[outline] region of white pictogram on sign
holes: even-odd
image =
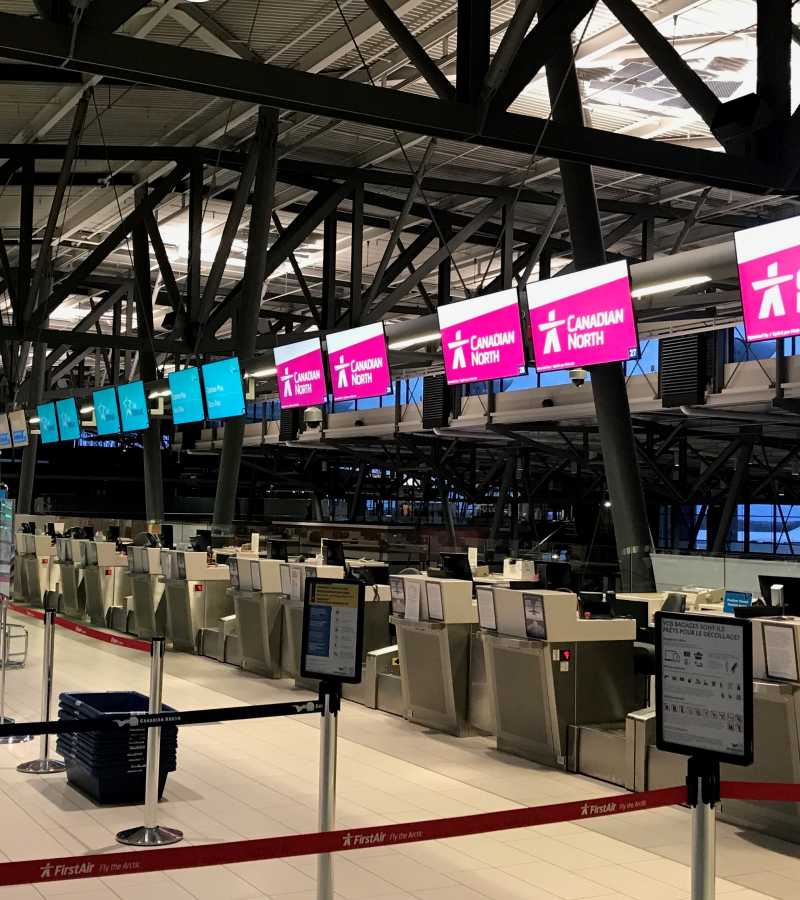
[[[292,385],[293,379],[294,377],[292,373],[281,376],[281,380],[283,384],[283,397],[289,397],[293,396]]]
[[[778,276],[778,262],[770,262],[767,267],[767,279],[753,281],[752,285],[753,291],[764,291],[758,315],[759,319],[784,316],[786,312],[780,285],[793,280],[791,275]]]
[[[466,368],[466,363],[464,347],[469,343],[469,339],[462,339],[462,333],[460,329],[455,332],[455,340],[447,344],[449,349],[454,351],[452,365],[453,370]]]
[[[347,370],[349,367],[349,363],[346,363],[344,359],[344,355],[340,355],[338,364],[335,364],[334,368],[338,374],[338,379],[337,386],[339,389],[348,387]]]
[[[556,320],[556,310],[550,310],[548,314],[548,318],[547,322],[539,324],[538,329],[545,334],[544,354],[557,353],[561,353],[561,345],[557,330],[559,326],[564,325],[567,320]]]

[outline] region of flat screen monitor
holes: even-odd
[[[581,618],[591,619],[604,618],[612,618],[614,613],[606,593],[602,592],[594,592],[582,591],[579,595],[579,607]]]
[[[25,411],[21,409],[10,412],[8,416],[11,432],[13,444],[15,448],[24,447],[28,445],[29,441],[29,436]]]
[[[630,618],[636,620],[637,636],[648,630],[649,624],[649,606],[647,600],[623,599],[615,596],[612,603],[613,616],[616,618]]]
[[[277,539],[269,539],[267,546],[269,559],[278,560],[284,562],[288,562],[288,541]]]
[[[544,563],[537,566],[542,586],[552,590],[565,589],[570,589],[572,585],[571,568],[569,562],[555,561],[548,560]]]
[[[345,563],[344,546],[342,542],[337,540],[326,540],[323,541],[323,561],[325,565],[345,567]]]
[[[93,393],[93,401],[97,431],[98,435],[105,436],[120,433],[121,427],[117,399],[117,393],[115,387],[110,387]]]
[[[800,578],[777,575],[759,575],[759,587],[764,603],[768,606],[772,606],[771,588],[773,584],[779,584],[783,586],[784,607],[788,615],[800,615]]]
[[[202,366],[202,375],[208,419],[215,420],[244,415],[245,409],[245,402],[242,378],[238,357],[232,357],[206,364]]]
[[[123,432],[146,431],[149,426],[149,409],[144,385],[141,380],[118,386],[118,395],[122,429]]]
[[[684,594],[676,593],[669,593],[662,607],[662,611],[673,613],[684,613],[686,610],[686,597]]]
[[[447,578],[469,581],[473,581],[472,571],[469,562],[467,553],[443,553],[440,555],[441,561],[441,568]]]
[[[80,420],[76,402],[74,398],[68,398],[57,401],[56,405],[60,435],[62,441],[72,441],[80,439]]]
[[[193,548],[198,551],[201,551],[211,549],[212,545],[212,534],[210,529],[198,529],[196,534],[192,541]]]
[[[12,440],[10,427],[8,417],[6,414],[0,414],[0,450],[12,448]]]
[[[170,373],[168,377],[171,398],[173,421],[176,425],[192,423],[204,420],[205,416],[200,380],[200,373],[198,368],[188,368]]]
[[[161,546],[170,549],[174,548],[173,535],[173,525],[163,524],[161,527]]]
[[[39,423],[41,440],[43,444],[51,444],[59,441],[58,420],[54,402],[37,406],[37,415],[39,419]]]

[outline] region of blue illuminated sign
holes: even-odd
[[[60,400],[56,404],[59,428],[62,441],[80,440],[80,422],[76,402],[73,397],[68,399]]]
[[[59,440],[58,424],[56,410],[54,402],[37,406],[37,415],[39,418],[41,440],[43,444],[48,444],[60,441]]]
[[[183,424],[202,421],[205,417],[200,381],[200,373],[198,368],[188,368],[168,374],[168,378],[171,395],[172,414],[174,424]]]
[[[111,387],[93,393],[93,400],[97,430],[98,435],[108,435],[117,434],[121,431],[119,413],[115,388]]]
[[[144,431],[149,427],[149,418],[148,405],[143,382],[137,381],[129,384],[120,385],[117,390],[123,432]]]
[[[237,356],[203,365],[202,371],[208,417],[212,420],[244,415],[245,405],[241,373]]]

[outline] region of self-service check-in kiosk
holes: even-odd
[[[131,546],[128,549],[128,571],[130,579],[136,635],[145,639],[166,635],[166,607],[163,601],[165,587],[161,577],[161,547]]]
[[[22,549],[22,556],[20,563],[24,573],[21,582],[21,591],[24,601],[32,606],[41,608],[44,604],[44,593],[57,589],[59,581],[59,570],[54,542],[49,534],[35,534],[18,532],[17,547],[18,554]]]
[[[80,549],[80,565],[83,571],[83,578],[85,589],[85,613],[93,625],[102,626],[112,625],[123,631],[127,631],[127,605],[126,598],[129,594],[130,582],[128,575],[128,562],[126,554],[118,552],[116,542],[81,540],[77,542]],[[120,610],[125,621],[111,622],[109,611]]]
[[[502,588],[480,588],[477,593],[478,613],[487,651],[487,671],[494,699],[498,748],[546,765],[565,766],[581,734],[580,726],[614,727],[624,733],[626,714],[640,707],[646,690],[646,679],[636,675],[634,661],[635,620],[631,619],[578,619],[578,597],[572,593],[542,590],[518,591]]]
[[[56,537],[56,544],[57,557],[60,574],[60,585],[62,597],[62,612],[68,616],[81,619],[85,618],[85,588],[83,576],[83,570],[80,566],[80,544],[76,539],[67,537]]]
[[[410,721],[457,735],[469,733],[468,710],[470,637],[477,623],[477,611],[472,595],[472,583],[463,580],[430,578],[422,575],[401,575],[391,577],[392,605],[392,623],[396,628],[403,710],[404,716]]]
[[[204,629],[214,628],[220,619],[233,615],[233,601],[228,593],[229,579],[228,565],[209,564],[206,551],[175,551],[162,549],[160,556],[166,614],[167,637],[172,641],[173,649],[191,653],[198,653],[200,633]]]

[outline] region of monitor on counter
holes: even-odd
[[[97,432],[101,436],[120,434],[121,428],[116,389],[111,387],[93,393],[93,401]]]
[[[143,381],[135,381],[118,387],[118,393],[122,430],[123,432],[146,431],[149,426],[149,408]]]
[[[199,369],[191,367],[169,373],[168,378],[170,391],[173,422],[177,425],[203,421],[205,417],[201,387]]]
[[[446,578],[461,580],[472,582],[473,577],[467,553],[451,553],[445,552],[440,554],[441,562],[441,568]]]
[[[0,414],[0,450],[8,449],[12,449],[12,440],[10,427],[8,417],[6,414]]]
[[[323,539],[323,564],[331,566],[345,566],[345,558],[343,541],[335,540]]]
[[[9,424],[11,432],[13,445],[17,448],[28,446],[29,440],[29,436],[25,411],[21,409],[13,411],[8,414]]]
[[[288,541],[280,539],[274,539],[270,538],[267,543],[268,555],[268,559],[276,560],[284,562],[288,562]]]
[[[772,585],[778,584],[783,586],[783,597],[785,610],[788,615],[800,615],[800,578],[780,575],[758,575],[759,587],[764,603],[768,606],[773,605],[771,590]]]
[[[41,440],[43,444],[49,444],[59,442],[58,419],[54,402],[37,406],[37,415],[39,419],[39,427]]]
[[[244,415],[245,403],[241,370],[238,357],[230,357],[201,366],[207,412],[209,420],[215,420]]]
[[[56,406],[60,436],[62,441],[74,441],[80,439],[80,419],[75,398],[68,398],[57,401]]]
[[[539,573],[541,586],[551,590],[568,590],[572,588],[572,577],[570,564],[568,562],[555,560],[547,560],[543,563],[536,566]]]

